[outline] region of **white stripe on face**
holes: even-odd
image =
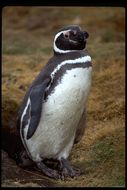
[[[55,39],[54,37],[54,41],[53,48],[54,46],[54,51],[60,53],[64,53],[73,52],[77,50],[62,50],[57,47],[55,43],[56,43],[56,39],[63,33],[64,34],[70,31],[71,30],[65,30],[67,31],[62,31],[56,34]]]

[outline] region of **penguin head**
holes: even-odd
[[[71,26],[67,26],[59,30],[55,36],[54,40],[53,49],[54,47],[54,52],[57,53],[66,53],[71,52],[77,50],[83,50],[85,48],[86,44],[86,40],[89,36],[89,34],[85,31],[82,30],[81,27],[80,27],[76,25],[69,25]]]

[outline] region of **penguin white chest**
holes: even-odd
[[[27,140],[26,143],[33,157],[33,159],[37,160],[37,155],[44,157],[68,157],[70,151],[72,147],[75,135],[76,130],[80,119],[83,113],[88,94],[90,89],[91,83],[91,76],[92,66],[87,68],[75,68],[66,71],[66,72],[59,81],[52,93],[48,96],[47,101],[43,103],[42,107],[43,107],[41,118],[37,129],[31,139]]]
[[[58,84],[53,91],[53,92],[50,96],[49,94],[48,100],[45,105],[45,107],[49,108],[53,109],[58,115],[58,113],[63,115],[67,118],[69,113],[71,116],[74,110],[74,114],[75,112],[76,111],[81,110],[82,107],[84,107],[84,104],[88,94],[90,85],[91,83],[91,69],[90,67],[88,68],[74,68],[71,70],[67,70],[66,72],[58,83]]]

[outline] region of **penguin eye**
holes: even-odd
[[[70,32],[68,31],[64,33],[64,38],[68,39],[70,35]]]
[[[69,37],[69,33],[68,35],[67,33],[63,36],[68,39]]]

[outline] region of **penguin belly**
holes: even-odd
[[[91,76],[92,66],[87,68],[74,68],[70,70],[67,70],[65,74],[61,78],[56,86],[45,102],[43,102],[42,108],[42,112],[39,124],[34,134],[31,138],[27,140],[25,136],[25,142],[28,149],[34,161],[39,161],[43,158],[55,158],[59,159],[62,157],[67,158],[73,145],[74,140],[77,127],[80,119],[83,113],[85,105],[89,92],[91,84]],[[25,129],[26,133],[27,135],[27,129]]]

